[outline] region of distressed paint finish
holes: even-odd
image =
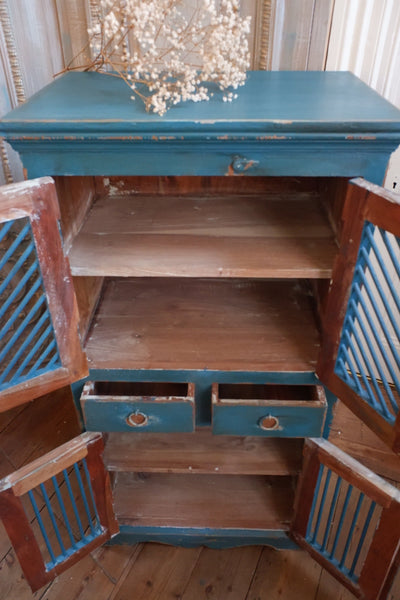
[[[35,398],[85,376],[88,372],[86,358],[82,350],[78,332],[78,310],[73,288],[69,265],[64,256],[58,227],[59,211],[53,179],[48,177],[37,180],[10,185],[1,189],[0,198],[0,222],[4,223],[11,220],[25,217],[29,218],[43,286],[51,318],[62,366],[12,386],[2,391],[0,395],[1,410],[6,410]],[[4,294],[12,294],[8,286]],[[30,291],[25,289],[23,293],[28,297]]]
[[[271,403],[263,405],[260,401],[260,406],[243,404],[229,405],[213,404],[212,428],[214,434],[274,437],[312,437],[321,435],[325,421],[326,405],[318,402],[303,402],[281,403],[277,402],[275,406]],[[276,427],[269,429],[262,429],[261,422],[264,417],[271,417],[276,420]]]
[[[101,457],[104,447],[101,433],[85,433],[27,465],[0,481],[0,515],[15,550],[25,576],[32,590],[36,591],[92,551],[118,532],[118,525],[115,519],[112,506],[112,497],[109,474],[105,470]],[[91,524],[90,531],[83,531],[80,519],[84,511],[80,505],[79,514],[76,501],[72,502],[76,519],[80,523],[81,539],[75,539],[72,534],[70,519],[66,512],[64,502],[57,496],[63,518],[57,523],[54,517],[54,509],[50,504],[46,489],[42,484],[63,473],[69,482],[69,477],[64,474],[74,464],[74,471],[80,460],[86,461],[85,471],[91,486],[90,492],[92,504],[90,508],[85,497],[85,509],[91,521],[95,521],[96,525]],[[33,497],[32,490],[43,494],[50,517],[50,523],[46,526],[41,515],[38,511],[36,501],[32,502],[47,548],[51,548],[50,538],[52,526],[60,545],[61,554],[53,557],[50,562],[45,562],[42,545],[26,514],[20,497],[28,493]],[[59,525],[69,527],[71,547],[61,541]],[[81,496],[89,495],[83,489],[81,475],[79,479]],[[54,488],[57,494],[58,486],[53,480]]]
[[[251,74],[248,87],[243,90],[238,102],[228,106],[216,101],[202,105],[187,105],[174,109],[164,119],[141,112],[138,106],[125,101],[109,89],[122,90],[119,81],[94,74],[76,74],[67,76],[40,94],[26,108],[28,113],[16,113],[16,119],[21,118],[19,132],[11,116],[5,123],[9,136],[16,137],[15,144],[26,153],[24,159],[31,171],[46,169],[65,174],[105,174],[143,173],[183,174],[235,174],[235,165],[248,164],[245,174],[347,175],[362,174],[376,181],[381,181],[388,154],[400,138],[400,113],[373,94],[348,74],[308,74],[300,86],[297,74]],[[210,422],[210,393],[212,384],[216,381],[263,383],[273,381],[304,383],[315,382],[315,373],[289,373],[182,371],[105,371],[91,372],[94,379],[103,380],[192,381],[196,384],[197,424]],[[187,545],[207,544],[219,547],[250,543],[285,544],[287,539],[283,531],[170,529],[135,528],[124,529],[120,541],[154,540]],[[91,89],[72,82],[88,79],[106,87],[93,98]],[[76,97],[81,92],[87,103],[70,104],[68,85]],[[62,118],[52,115],[45,99],[50,90],[51,105],[59,110]],[[60,103],[52,94],[59,82],[65,93]],[[28,117],[31,109],[41,111],[41,119]],[[82,109],[87,111],[83,121],[77,118]],[[345,101],[340,101],[336,95],[337,87]],[[283,106],[281,99],[284,92],[287,101]],[[320,421],[318,434],[324,424]],[[323,101],[316,101],[319,93]],[[360,102],[366,93],[366,102]]]
[[[271,144],[262,146],[260,141],[255,140],[244,143],[236,135],[233,141],[221,140],[223,145],[207,141],[201,142],[203,153],[198,152],[198,142],[189,141],[180,143],[150,140],[141,143],[140,149],[132,145],[132,140],[81,142],[78,148],[65,141],[57,143],[58,149],[55,153],[54,143],[39,143],[35,149],[31,143],[11,141],[11,145],[20,152],[29,177],[37,177],[47,173],[55,175],[85,175],[89,174],[100,175],[118,175],[197,175],[298,176],[363,176],[374,183],[382,183],[388,157],[397,143],[385,141],[372,144],[361,140],[346,142],[344,149],[342,143],[336,140],[324,142],[315,139],[286,141],[271,139]],[[241,153],[253,166],[245,172],[236,172],[233,166],[237,157],[238,145]],[[171,153],[175,156],[173,170],[170,161]]]
[[[215,529],[182,528],[166,527],[133,527],[121,524],[119,534],[112,538],[110,544],[134,544],[140,542],[157,542],[186,547],[194,547],[202,545],[212,548],[217,548],[221,549],[254,544],[259,544],[271,546],[277,549],[298,549],[297,545],[289,538],[285,530],[269,530]]]
[[[214,382],[218,383],[291,384],[298,385],[319,383],[314,372],[267,372],[192,370],[166,370],[162,369],[152,370],[98,370],[90,369],[89,379],[93,381],[121,381],[144,382],[158,382],[195,383],[195,400],[196,426],[211,425],[211,389]],[[85,380],[73,385],[73,392],[76,405],[80,407],[80,400]]]
[[[343,229],[340,247],[334,266],[332,283],[323,320],[323,330],[321,351],[317,367],[317,373],[323,383],[334,393],[388,445],[396,452],[400,452],[400,416],[395,414],[390,423],[374,407],[373,403],[365,400],[357,389],[353,389],[334,371],[342,332],[353,282],[358,280],[356,268],[359,260],[359,252],[365,220],[400,238],[400,207],[397,195],[367,182],[358,179],[351,182],[348,189],[343,214]],[[382,329],[375,334],[377,344],[385,344],[385,336]],[[395,290],[398,282],[398,272],[394,271],[391,279]],[[372,297],[379,303],[379,290],[375,289]],[[396,343],[397,335],[394,331],[392,343]]]
[[[356,596],[365,600],[385,600],[387,591],[395,576],[393,565],[398,564],[400,527],[400,493],[396,488],[326,440],[322,439],[310,439],[305,441],[304,454],[304,465],[296,493],[295,512],[291,528],[291,537]],[[339,491],[343,483],[349,486],[347,493],[359,493],[358,506],[366,499],[372,503],[370,508],[379,507],[381,511],[369,531],[370,517],[344,502],[339,509],[336,500],[341,497],[327,492],[331,479],[331,473],[337,481],[335,490]],[[342,547],[336,543],[339,539],[342,527],[350,527],[348,536],[357,544],[357,550],[351,558],[351,568],[347,560],[349,545]],[[327,509],[321,511],[321,506],[332,506],[327,520],[321,527],[326,530],[322,544],[317,541],[317,533],[321,525],[320,513],[326,515]],[[332,546],[327,547],[328,533],[336,538]],[[355,529],[356,523],[362,531],[358,541]],[[325,483],[321,485],[324,475],[325,470]]]
[[[119,79],[96,73],[69,73],[51,84],[3,119],[1,131],[20,153],[31,177],[40,173],[63,174],[219,175],[228,174],[264,175],[303,175],[345,176],[362,175],[378,182],[382,180],[388,156],[400,141],[400,112],[349,73],[251,72],[236,101],[228,105],[216,97],[205,103],[185,103],[170,110],[165,117],[147,113],[142,105],[129,100],[129,88]],[[238,157],[247,162],[248,170],[237,169]]]
[[[86,429],[90,431],[119,432],[164,432],[168,433],[179,432],[194,432],[194,386],[189,383],[188,388],[188,393],[187,397],[159,396],[141,396],[134,395],[130,396],[122,395],[102,395],[93,390],[93,384],[87,382],[81,396],[81,403]],[[139,416],[139,421],[134,417]]]

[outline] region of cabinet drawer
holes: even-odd
[[[212,428],[214,434],[248,435],[274,437],[311,437],[321,435],[324,423],[327,405],[325,394],[322,386],[305,385],[264,385],[242,384],[213,384],[212,391],[212,403],[213,417]]]
[[[194,384],[189,383],[131,382],[87,382],[84,387],[81,398],[81,405],[87,430],[97,431],[136,432],[189,432],[194,430]]]

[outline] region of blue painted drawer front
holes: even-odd
[[[241,384],[227,385],[213,384],[212,393],[212,429],[214,434],[278,437],[309,437],[320,436],[322,432],[326,415],[327,405],[324,389],[320,386],[258,385]]]
[[[85,426],[88,431],[119,432],[190,432],[194,430],[194,384],[153,383],[117,382],[86,382],[81,397],[81,403]]]
[[[312,176],[347,177],[362,176],[372,182],[381,184],[388,158],[395,147],[395,142],[377,143],[359,142],[344,142],[313,139],[305,142],[300,140],[272,141],[267,145],[261,142],[234,140],[215,142],[201,142],[201,149],[198,142],[169,143],[165,142],[143,142],[139,145],[128,141],[115,142],[104,139],[100,144],[95,141],[82,141],[78,146],[72,142],[41,142],[32,152],[32,144],[13,140],[13,147],[19,151],[30,178],[38,177],[49,173],[53,175],[101,175],[115,176],[138,175],[178,176],[183,175],[213,176],[230,175],[261,176]],[[241,158],[247,166],[240,167]]]

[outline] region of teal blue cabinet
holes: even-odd
[[[398,491],[327,442],[334,397],[338,397],[396,452],[400,452],[400,209],[398,196],[380,187],[390,154],[400,142],[400,112],[349,73],[252,72],[236,103],[228,104],[215,99],[203,104],[181,104],[162,117],[145,112],[143,106],[129,101],[129,91],[119,79],[96,73],[67,73],[3,119],[0,132],[20,154],[30,178],[54,177],[61,213],[52,212],[52,236],[34,241],[44,261],[44,282],[35,283],[20,270],[27,245],[18,243],[18,225],[7,224],[26,216],[19,203],[36,188],[43,219],[49,221],[41,180],[20,184],[0,196],[2,269],[0,283],[5,294],[6,325],[0,333],[5,350],[15,347],[15,381],[0,393],[3,409],[32,397],[41,394],[43,377],[49,389],[70,381],[82,410],[86,430],[105,434],[105,452],[97,443],[96,466],[86,472],[87,443],[77,441],[78,453],[71,462],[60,456],[43,457],[41,465],[53,461],[61,467],[50,475],[64,480],[48,500],[49,524],[42,522],[42,538],[35,541],[27,523],[16,529],[10,516],[19,514],[18,498],[47,483],[25,470],[0,483],[0,512],[15,545],[35,556],[34,567],[23,567],[35,590],[68,565],[71,556],[85,552],[114,534],[113,543],[153,540],[184,545],[206,544],[219,547],[253,543],[271,544],[279,548],[302,546],[360,598],[386,598],[399,560],[400,504]],[[63,302],[63,313],[48,316],[55,331],[69,323],[76,344],[76,306],[79,310],[82,348],[71,353],[81,362],[79,368],[67,370],[45,344],[49,336],[26,307],[37,299],[31,284],[46,288],[52,303]],[[73,468],[85,500],[82,507],[92,531],[78,546],[65,544],[51,522],[53,500],[69,534],[68,506],[59,501],[60,489],[69,490],[67,467]],[[67,261],[51,280],[53,251],[61,248],[56,222],[59,221]],[[25,354],[19,351],[18,327],[25,331]],[[110,502],[109,472],[113,472],[113,509]]]

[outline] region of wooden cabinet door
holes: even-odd
[[[317,368],[317,373],[321,381],[396,452],[400,452],[400,215],[399,196],[361,179],[356,179],[350,183],[344,205],[342,230],[340,250],[334,266],[331,284],[324,313],[321,352]]]
[[[68,261],[64,258],[58,222],[60,216],[54,183],[50,177],[0,187],[0,410],[3,411],[86,376],[87,372],[86,357],[82,351],[78,334],[78,311]]]
[[[291,535],[298,544],[309,552],[311,556],[354,593],[357,597],[366,600],[386,600],[400,563],[400,491],[324,439],[310,439],[305,442],[304,463],[298,486]]]
[[[102,433],[84,433],[3,479],[0,483],[0,515],[27,580],[34,592],[54,579],[60,573],[102,544],[119,530],[114,516],[109,475],[105,469],[101,457],[104,447]]]

